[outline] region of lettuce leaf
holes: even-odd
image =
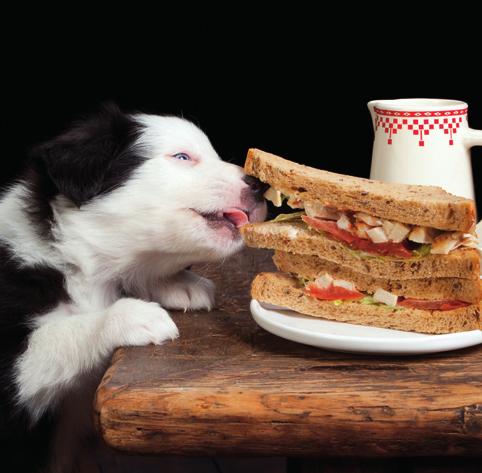
[[[361,299],[360,302],[361,304],[370,305],[374,305],[379,304],[374,299],[372,295],[367,295]]]
[[[346,248],[349,253],[353,256],[360,259],[380,259],[393,258],[390,256],[375,255],[359,250],[353,249],[345,245]]]
[[[305,286],[314,280],[314,279],[302,277],[303,276],[298,276],[297,279],[300,284],[304,286]]]
[[[362,299],[354,301],[350,300],[345,301],[343,300],[335,300],[331,302],[336,306],[338,306],[346,302],[358,303],[366,305],[373,305],[389,310],[399,311],[404,309],[404,307],[400,307],[396,306],[396,307],[389,306],[385,304],[377,302],[374,300],[372,295],[366,294]]]
[[[400,306],[395,306],[395,307],[375,301],[375,300],[372,295],[365,293],[366,294],[363,298],[359,300],[360,303],[366,305],[373,305],[387,309],[394,310],[403,310],[404,308]]]
[[[412,252],[416,258],[417,257],[420,258],[420,257],[424,257],[430,254],[431,249],[431,245],[429,244],[421,244],[418,248],[412,251]]]
[[[345,302],[359,303],[365,305],[372,305],[383,308],[388,310],[397,311],[404,310],[404,307],[398,306],[394,307],[378,302],[374,300],[373,296],[365,292],[364,293],[364,297],[361,299],[353,301],[354,300],[333,300],[332,303],[336,306],[342,305]],[[299,278],[300,282],[305,278]]]
[[[360,259],[378,259],[385,260],[389,259],[394,260],[400,260],[401,258],[390,256],[376,255],[364,252],[364,251],[353,249],[345,245],[348,252],[353,256]],[[407,258],[403,258],[403,261],[407,261],[416,260],[424,257],[430,255],[431,245],[429,244],[422,244],[417,248],[412,251],[413,257]]]
[[[306,214],[305,213],[304,211],[299,211],[301,212],[295,212],[287,214],[280,214],[273,219],[272,222],[283,222],[301,219],[301,217]]]

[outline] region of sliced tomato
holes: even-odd
[[[398,305],[408,308],[427,310],[438,310],[442,311],[451,310],[463,307],[470,305],[469,303],[463,301],[457,300],[430,300],[409,298],[405,298],[399,301]]]
[[[310,296],[320,299],[325,300],[353,300],[360,299],[365,296],[360,292],[356,290],[351,290],[341,287],[332,285],[326,288],[321,288],[315,284],[311,283],[306,286],[306,290]]]
[[[327,232],[334,236],[339,240],[349,244],[355,241],[358,237],[347,231],[339,228],[336,222],[331,220],[326,220],[318,218],[310,217],[304,214],[301,219],[311,227],[318,230],[322,230]]]
[[[340,229],[337,225],[336,222],[307,216],[302,216],[303,221],[311,227],[315,229],[324,231],[328,233],[336,239],[347,244],[351,247],[369,253],[386,256],[390,256],[402,258],[406,258],[413,257],[412,252],[408,249],[404,243],[396,243],[392,242],[382,243],[374,243],[370,240],[361,238],[345,230]]]

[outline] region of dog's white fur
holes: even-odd
[[[79,380],[91,373],[97,375],[116,346],[158,344],[178,337],[178,329],[164,308],[191,309],[212,309],[214,301],[214,284],[184,268],[194,263],[223,259],[241,248],[242,240],[227,229],[212,229],[201,216],[189,209],[196,209],[202,212],[215,212],[222,208],[241,207],[240,196],[248,186],[242,179],[242,168],[221,161],[203,132],[193,124],[180,118],[137,114],[135,118],[145,128],[135,146],[138,154],[147,158],[124,185],[78,208],[62,196],[57,197],[53,205],[55,221],[52,240],[44,240],[35,233],[21,209],[21,198],[25,191],[20,183],[10,189],[0,202],[1,238],[27,265],[47,264],[60,270],[65,276],[70,301],[61,303],[53,310],[36,318],[27,348],[16,364],[16,383],[18,390],[18,403],[29,411],[33,423],[47,411],[65,400],[69,392],[78,392]],[[252,211],[252,220],[264,219],[265,208],[259,203]],[[172,156],[180,152],[188,153],[194,160],[182,161]],[[63,460],[59,460],[58,469],[63,469]]]

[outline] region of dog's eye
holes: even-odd
[[[188,154],[184,153],[178,153],[173,155],[173,157],[177,159],[187,161],[191,161],[191,157]]]

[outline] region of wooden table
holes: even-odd
[[[220,267],[202,269],[218,282],[218,308],[212,312],[172,313],[182,336],[174,342],[158,347],[150,346],[117,350],[98,390],[96,404],[99,426],[106,442],[117,449],[135,453],[190,455],[230,455],[394,457],[432,456],[482,456],[482,349],[476,348],[445,354],[409,358],[393,357],[371,357],[329,352],[283,340],[266,332],[254,323],[248,310],[250,281],[257,272],[272,269],[270,253],[258,250],[246,250]]]

